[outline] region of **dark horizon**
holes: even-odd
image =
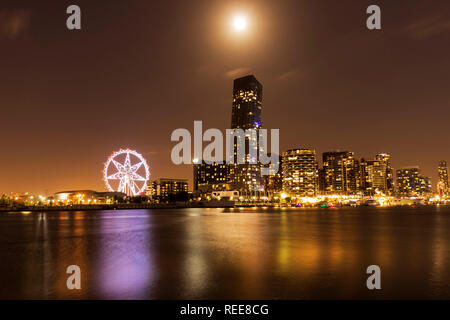
[[[114,2],[81,0],[76,3],[82,9],[82,30],[70,31],[65,28],[66,10],[71,1],[4,1],[0,6],[0,100],[3,115],[0,130],[2,142],[0,193],[29,192],[41,194],[73,189],[105,190],[102,175],[103,164],[112,152],[121,148],[137,149],[148,161],[152,180],[160,178],[188,178],[192,189],[192,165],[172,165],[170,133],[177,128],[193,129],[193,120],[203,120],[204,128],[229,129],[231,119],[233,78],[252,73],[263,84],[262,128],[280,128],[280,151],[302,147],[316,150],[318,161],[323,152],[339,150],[355,152],[356,157],[370,159],[379,153],[390,153],[394,169],[419,165],[423,175],[432,177],[432,186],[436,188],[439,160],[450,161],[448,145],[449,131],[450,34],[450,3],[446,1],[376,1],[382,11],[382,31],[369,31],[365,26],[365,10],[373,1],[246,1],[173,1],[169,3],[141,1]],[[230,29],[230,20],[235,12],[245,12],[249,20],[248,33],[236,35]]]

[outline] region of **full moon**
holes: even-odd
[[[234,29],[238,31],[242,31],[246,29],[247,27],[247,21],[246,17],[242,16],[235,16],[233,20],[233,25]]]

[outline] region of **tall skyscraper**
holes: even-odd
[[[243,129],[241,130],[253,129],[258,130],[261,126],[262,94],[262,84],[252,75],[248,75],[234,80],[232,110],[231,129]],[[245,154],[245,164],[237,164],[236,141],[234,141],[234,150],[235,164],[229,166],[231,186],[232,190],[237,190],[247,194],[246,192],[263,191],[263,180],[261,177],[261,168],[259,162],[255,164],[250,164],[249,141],[247,140]],[[258,145],[258,148],[263,147]],[[245,139],[251,139],[248,137]]]
[[[233,93],[232,113],[231,128],[234,129],[259,129],[261,125],[262,95],[262,85],[253,75],[249,75],[234,80]]]
[[[360,167],[361,187],[365,195],[373,195],[380,192],[385,192],[386,188],[386,165],[382,161],[376,160],[369,160],[361,159]]]
[[[389,195],[393,195],[394,193],[395,186],[394,185],[394,171],[390,162],[391,155],[385,153],[381,153],[376,155],[376,160],[384,162],[386,169],[386,175],[385,173],[386,180],[386,188],[384,192],[385,194]]]
[[[441,161],[439,162],[438,173],[439,178],[438,185],[438,191],[441,197],[442,196],[449,195],[450,191],[449,181],[448,174],[448,169],[446,161]]]
[[[307,149],[292,149],[283,153],[282,167],[283,185],[283,191],[292,196],[313,196],[317,195],[319,178],[318,173],[318,165],[315,151]]]
[[[359,170],[359,161],[354,158],[354,153],[345,151],[343,152],[338,151],[336,152],[327,152],[323,153],[323,176],[325,192],[329,194],[354,194],[358,193],[360,187]]]

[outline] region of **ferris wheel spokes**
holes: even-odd
[[[122,149],[117,152],[113,153],[105,165],[104,172],[104,178],[106,185],[110,191],[116,191],[126,193],[126,194],[135,196],[144,192],[149,178],[149,168],[144,158],[138,152],[129,149],[123,150]],[[116,189],[111,186],[109,180],[119,180],[118,186]],[[111,174],[109,173],[110,167],[115,168],[117,171]],[[130,155],[137,159],[137,163],[132,163]],[[119,158],[123,159],[123,155],[126,155],[122,163]]]

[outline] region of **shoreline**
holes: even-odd
[[[78,204],[80,205],[54,206],[30,206],[12,207],[8,207],[0,208],[0,212],[14,212],[29,211],[33,212],[52,211],[77,211],[100,210],[115,210],[138,209],[172,209],[195,208],[233,208],[235,207],[234,203],[225,204],[223,203],[213,203],[201,205],[198,204],[188,205],[184,203],[156,204],[155,203],[149,204],[90,204],[86,205]]]
[[[224,205],[223,203],[217,204],[212,203],[210,204],[195,204],[189,205],[178,203],[172,204],[107,204],[85,205],[53,206],[36,206],[10,207],[0,208],[0,213],[17,212],[33,212],[56,211],[87,211],[104,210],[155,209],[175,209],[198,208],[217,208],[221,209],[240,208],[280,208],[278,209],[289,208],[303,209],[312,208],[320,208],[317,206],[303,206],[299,207],[293,206],[283,206],[271,204],[247,204],[245,205],[232,203]],[[437,204],[434,203],[430,204],[399,205],[381,206],[373,206],[367,205],[351,206],[345,205],[321,208],[322,209],[352,207],[372,207],[376,208],[397,207],[408,207],[443,206],[450,206],[450,204]]]

